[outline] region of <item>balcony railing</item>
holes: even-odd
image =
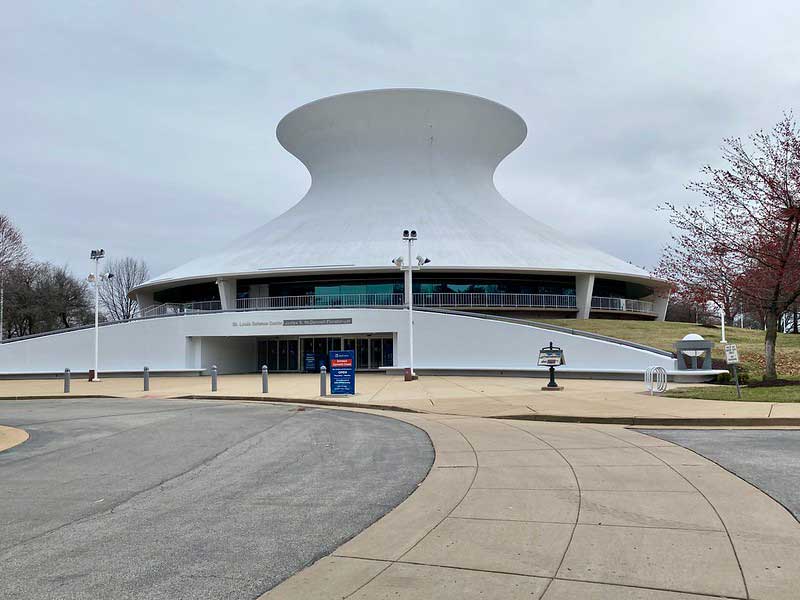
[[[414,306],[448,308],[538,309],[577,310],[575,295],[544,294],[471,293],[414,293]],[[358,294],[283,296],[236,299],[236,309],[241,311],[260,310],[350,307],[401,306],[406,302],[402,293],[385,293],[381,294]],[[151,306],[142,311],[140,318],[193,314],[223,310],[219,300],[189,303],[170,303]],[[617,298],[592,297],[592,309],[612,311],[655,314],[654,304],[647,301]]]
[[[168,303],[149,306],[140,312],[139,318],[148,318],[201,313],[211,311],[218,311],[222,310],[221,301],[201,301],[203,302],[181,303]]]
[[[485,293],[457,293],[414,293],[414,305],[428,307],[490,308],[536,308],[559,309],[576,309],[576,297],[572,295],[544,294]]]
[[[599,310],[642,313],[655,314],[654,302],[640,300],[619,298],[597,297],[593,297],[591,308]]]
[[[237,310],[257,310],[313,308],[350,307],[397,306],[405,304],[403,294],[397,293],[382,293],[377,294],[312,295],[294,296],[283,296],[237,299],[236,306]]]
[[[415,293],[413,298],[415,306],[434,307],[484,308],[551,308],[576,309],[575,296],[548,294],[463,293]],[[378,294],[328,295],[289,296],[237,299],[237,310],[255,310],[305,308],[391,306],[400,306],[405,303],[404,295],[399,293]]]

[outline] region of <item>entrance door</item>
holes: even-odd
[[[262,366],[267,365],[267,341],[257,341],[257,360],[256,371],[260,373]]]
[[[267,341],[267,364],[269,371],[273,372],[279,370],[278,347],[278,340],[271,339]]]
[[[286,340],[287,350],[287,371],[299,371],[299,352],[298,348],[299,344],[299,340],[295,339],[290,340]]]
[[[365,370],[370,368],[369,363],[369,348],[368,344],[369,340],[365,338],[356,338],[356,369]]]
[[[389,367],[394,365],[393,354],[393,338],[383,338],[383,353],[382,362],[381,366]]]
[[[369,350],[370,358],[370,369],[376,369],[381,366],[383,354],[382,342],[382,338],[373,338],[369,340],[370,352]]]

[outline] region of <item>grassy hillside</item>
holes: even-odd
[[[672,351],[672,344],[688,333],[698,333],[706,339],[716,343],[712,356],[718,359],[724,360],[724,351],[720,343],[720,328],[686,323],[599,319],[578,320],[572,319],[539,319],[543,322],[609,336]],[[763,367],[764,331],[726,327],[727,342],[737,344],[741,359],[751,375],[759,380]],[[777,346],[778,358],[778,371],[780,377],[800,377],[800,335],[779,334]]]

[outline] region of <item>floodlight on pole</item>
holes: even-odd
[[[87,280],[95,286],[95,319],[94,372],[93,378],[89,381],[96,382],[100,382],[98,369],[99,359],[99,287],[102,281],[112,279],[114,274],[110,273],[99,274],[99,261],[105,257],[105,252],[103,248],[90,251],[90,257],[95,263],[94,273],[88,275]]]
[[[406,303],[408,307],[408,329],[409,351],[409,368],[411,376],[415,376],[414,370],[413,351],[413,277],[412,273],[414,269],[420,269],[424,265],[430,262],[430,259],[418,255],[416,267],[412,262],[412,245],[417,239],[417,231],[412,229],[404,229],[402,232],[402,238],[408,245],[408,256],[406,265],[403,256],[397,257],[392,261],[394,265],[401,269],[406,271],[405,289],[406,293]]]

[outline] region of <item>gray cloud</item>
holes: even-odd
[[[274,140],[274,126],[287,111],[314,98],[357,89],[404,86],[452,89],[494,98],[518,111],[529,124],[529,140],[499,168],[495,181],[503,194],[520,208],[636,264],[652,267],[670,233],[664,217],[653,209],[665,201],[689,202],[684,186],[705,162],[718,162],[721,138],[771,126],[800,99],[800,47],[795,40],[800,18],[794,3],[474,2],[346,2],[190,3],[14,3],[6,7],[0,30],[0,205],[20,225],[36,257],[70,265],[78,274],[87,269],[86,250],[101,244],[111,254],[145,257],[157,274],[254,228],[298,201],[308,184],[308,173]]]

